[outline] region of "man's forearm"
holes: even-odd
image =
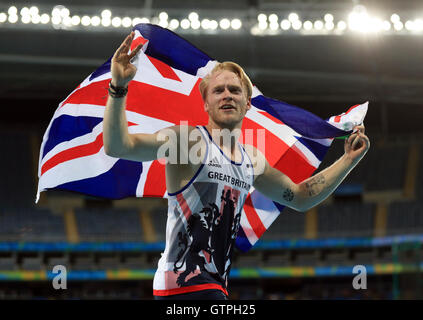
[[[301,200],[300,200],[303,211],[307,210],[323,201],[336,189],[355,166],[358,163],[355,163],[344,154],[344,155],[329,167],[317,174],[307,179],[300,183],[299,187]]]
[[[114,98],[109,96],[108,99],[105,111],[103,125],[103,138],[104,146],[106,154],[113,156],[117,156],[125,152],[130,143],[128,129],[127,121],[125,113],[126,97],[118,98]]]

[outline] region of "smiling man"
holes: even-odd
[[[166,246],[158,265],[153,284],[153,293],[156,299],[228,299],[227,286],[235,240],[239,227],[242,207],[252,186],[272,200],[302,212],[318,204],[330,195],[366,153],[370,146],[369,139],[365,135],[363,126],[356,127],[354,133],[345,141],[345,154],[331,166],[298,184],[293,183],[287,176],[270,166],[263,154],[251,145],[240,145],[239,140],[243,120],[251,105],[252,85],[248,77],[240,66],[232,62],[219,63],[200,83],[200,89],[204,102],[204,109],[209,117],[207,126],[175,126],[161,130],[153,134],[129,134],[125,113],[127,86],[138,70],[130,62],[140,49],[141,45],[128,54],[135,33],[131,33],[114,54],[111,65],[112,79],[110,83],[109,96],[104,117],[104,147],[107,154],[114,157],[137,161],[150,161],[160,158],[160,148],[167,143],[175,146],[178,161],[166,161],[166,183],[168,194],[168,217],[166,229]],[[187,137],[184,131],[198,138],[181,141]],[[170,138],[169,132],[176,138]]]

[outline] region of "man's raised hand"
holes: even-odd
[[[112,84],[117,87],[126,87],[128,84],[134,77],[137,70],[135,66],[131,63],[131,59],[134,58],[141,48],[143,44],[139,44],[130,54],[128,54],[130,47],[135,34],[133,30],[126,38],[115,52],[113,57],[111,61],[111,66]]]

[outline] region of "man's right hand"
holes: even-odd
[[[127,87],[128,83],[134,78],[137,68],[130,62],[133,57],[138,53],[142,46],[140,43],[129,55],[128,53],[133,39],[135,34],[133,30],[126,38],[121,45],[116,51],[111,61],[111,66],[112,84],[117,87]]]

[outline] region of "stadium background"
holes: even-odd
[[[70,12],[70,16],[79,15],[100,16],[104,8],[121,17],[150,17],[151,22],[161,23],[158,17],[161,12],[167,12],[169,21],[174,18],[181,21],[195,10],[201,19],[240,18],[242,28],[186,29],[178,27],[175,31],[219,61],[232,60],[244,66],[254,83],[267,96],[302,107],[324,118],[337,114],[358,103],[370,102],[365,124],[372,146],[365,158],[328,200],[305,214],[285,210],[252,251],[246,254],[236,254],[229,285],[230,299],[421,299],[423,295],[422,263],[423,259],[423,160],[422,131],[423,66],[421,59],[423,48],[423,6],[421,1],[267,1],[252,0],[214,1],[120,1],[117,8],[112,1],[95,1],[87,5],[84,1],[60,1]],[[35,1],[0,2],[0,144],[1,148],[0,195],[0,299],[152,299],[152,276],[163,247],[166,216],[166,201],[159,199],[129,199],[113,201],[92,198],[66,192],[43,192],[39,204],[34,204],[37,182],[38,155],[42,136],[58,104],[89,74],[113,54],[131,27],[65,25],[66,9],[59,23],[34,23],[33,15],[50,14],[58,2]],[[360,5],[390,23],[390,28],[372,32],[339,29],[339,19],[348,22],[347,15]],[[59,264],[66,265],[68,272],[67,290],[54,290],[52,286],[52,267]],[[352,267],[365,264],[367,271],[367,290],[354,290]],[[320,167],[325,167],[343,154],[342,141],[336,141]],[[260,21],[265,13],[269,28],[250,29]],[[269,29],[272,12],[279,16],[277,30]],[[294,24],[293,11],[304,25],[296,31]],[[333,14],[334,29],[324,29],[331,20],[327,13]],[[282,20],[290,21],[291,29],[282,28]],[[304,28],[306,19],[314,22],[311,29]],[[399,28],[395,14],[401,18],[403,28]],[[316,23],[317,19],[326,24],[322,29]],[[12,19],[15,6],[17,21]]]

